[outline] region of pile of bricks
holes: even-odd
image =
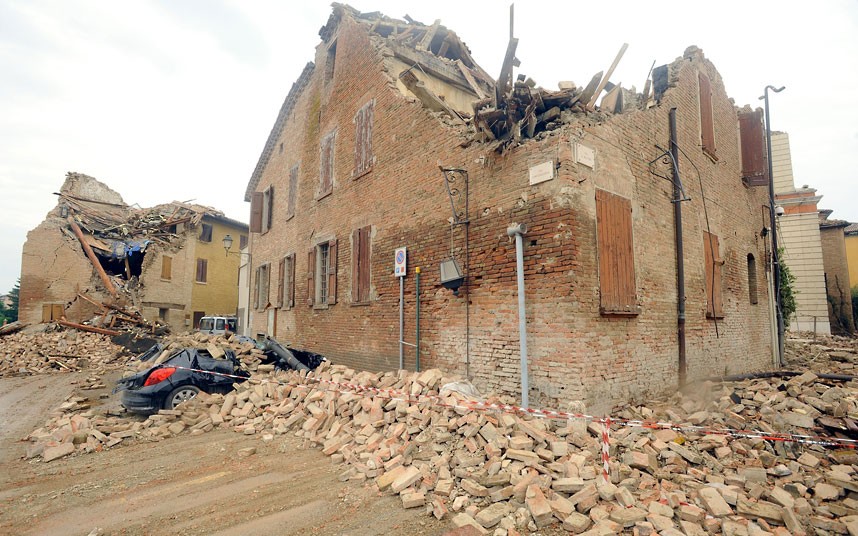
[[[3,337],[0,347],[0,377],[16,375],[30,375],[57,372],[69,372],[89,369],[97,373],[121,367],[124,361],[121,357],[121,347],[113,344],[108,337],[98,334],[75,331],[58,331],[33,333],[19,332]]]
[[[659,403],[625,408],[615,418],[670,421],[675,429],[614,425],[610,435],[608,482],[602,479],[601,424],[583,419],[553,420],[502,412],[475,411],[469,407],[470,397],[441,388],[450,381],[440,371],[369,373],[325,363],[311,374],[262,370],[227,395],[201,395],[184,406],[134,423],[117,417],[99,418],[90,413],[66,415],[30,438],[50,436],[56,444],[41,449],[44,460],[68,452],[94,450],[118,444],[127,436],[151,441],[184,433],[200,434],[219,426],[271,441],[285,433],[301,437],[343,466],[341,480],[366,481],[384,493],[398,494],[404,508],[418,508],[479,534],[516,535],[554,525],[574,533],[594,535],[626,532],[642,535],[749,534],[858,534],[858,453],[852,449],[723,434],[723,428],[814,434],[825,432],[816,422],[825,415],[858,416],[858,383],[851,381],[828,382],[810,372],[797,376],[698,385],[693,396],[676,395]],[[858,360],[853,348],[815,347],[820,352],[842,352],[831,367],[848,367]]]
[[[198,332],[191,333],[170,335],[162,339],[163,350],[154,361],[147,361],[133,360],[128,361],[127,370],[132,373],[144,370],[167,359],[184,348],[196,348],[205,350],[215,358],[223,358],[225,349],[232,350],[237,358],[241,363],[242,367],[251,372],[257,371],[262,364],[263,371],[273,370],[273,366],[267,368],[263,363],[267,360],[263,351],[250,342],[241,342],[233,334],[225,335],[215,335]]]

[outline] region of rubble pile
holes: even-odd
[[[76,451],[100,450],[129,438],[156,440],[183,433],[200,434],[219,426],[268,441],[287,433],[303,438],[344,467],[340,479],[372,482],[381,492],[399,494],[404,508],[418,508],[483,534],[512,535],[556,524],[569,531],[594,535],[633,532],[637,534],[856,534],[858,530],[858,454],[854,449],[825,447],[813,442],[774,441],[761,434],[730,435],[725,428],[811,435],[826,433],[819,425],[824,416],[858,417],[858,383],[825,379],[811,372],[780,378],[761,378],[698,385],[693,396],[680,394],[648,406],[632,406],[616,414],[610,437],[609,483],[602,480],[601,442],[602,424],[582,419],[554,420],[503,412],[476,411],[467,406],[473,399],[457,390],[442,389],[452,381],[439,371],[370,373],[324,363],[311,374],[275,371],[262,364],[251,381],[236,386],[236,391],[226,395],[202,394],[177,410],[165,411],[138,422],[86,413],[56,416],[52,425],[31,434],[34,444],[29,455],[50,459]],[[837,366],[851,364],[858,356],[853,347],[835,350]],[[622,419],[670,422],[671,427],[626,422]],[[85,404],[83,400],[69,399],[66,409]]]
[[[105,371],[119,368],[123,365],[122,348],[114,344],[104,335],[75,331],[65,331],[29,333],[20,331],[3,337],[0,347],[0,377],[15,375],[27,375],[85,370],[89,370],[95,375],[103,374]]]
[[[191,348],[204,349],[216,359],[224,356],[224,350],[232,350],[244,369],[255,373],[261,365],[264,372],[273,371],[273,365],[263,365],[265,358],[264,351],[258,348],[252,342],[239,340],[235,335],[216,335],[199,332],[172,334],[161,339],[162,349],[158,357],[153,361],[130,360],[126,368],[132,373],[144,370],[167,359],[184,348]]]

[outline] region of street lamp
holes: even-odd
[[[772,267],[776,305],[776,310],[778,338],[778,358],[780,366],[784,366],[784,321],[782,308],[779,254],[778,247],[774,187],[771,132],[769,108],[769,90],[778,93],[784,90],[785,86],[779,88],[769,85],[765,87],[764,94],[759,99],[764,100],[765,108],[765,118],[767,153],[769,181],[769,202],[772,248]]]
[[[245,252],[241,251],[235,252],[230,251],[234,241],[230,234],[226,234],[222,241],[226,256],[230,254],[238,255],[239,257],[242,255],[247,255],[247,273],[246,282],[248,290],[247,295],[247,305],[246,305],[244,325],[245,331],[244,335],[249,336],[249,331],[251,299],[251,277],[252,257],[250,252]]]

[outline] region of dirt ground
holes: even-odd
[[[380,496],[371,484],[338,481],[339,468],[332,465],[330,459],[295,436],[280,436],[270,443],[224,429],[196,436],[184,435],[157,442],[136,442],[99,453],[72,456],[47,463],[21,459],[28,444],[20,439],[43,424],[50,412],[74,391],[83,374],[50,375],[0,379],[0,534],[67,535],[110,534],[133,535],[300,535],[439,535],[452,528],[448,521],[438,521],[420,509],[404,510],[398,496]],[[111,398],[100,400],[98,391],[78,392],[104,407],[116,405]],[[245,447],[256,447],[256,454],[243,458],[236,454]]]

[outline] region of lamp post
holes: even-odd
[[[247,293],[247,302],[245,310],[245,318],[244,322],[245,336],[250,336],[249,330],[251,299],[251,277],[252,257],[249,251],[245,253],[241,251],[235,252],[231,252],[230,250],[234,240],[228,233],[223,239],[223,246],[225,250],[226,256],[231,254],[240,256],[243,255],[247,255],[247,274],[246,281],[248,290]]]
[[[776,218],[773,171],[771,134],[769,104],[769,90],[778,93],[784,90],[785,86],[778,88],[768,84],[759,100],[764,100],[765,112],[766,139],[769,182],[769,202],[772,248],[772,268],[776,303],[778,359],[780,365],[784,366],[784,321],[782,308],[779,254],[778,247]]]

